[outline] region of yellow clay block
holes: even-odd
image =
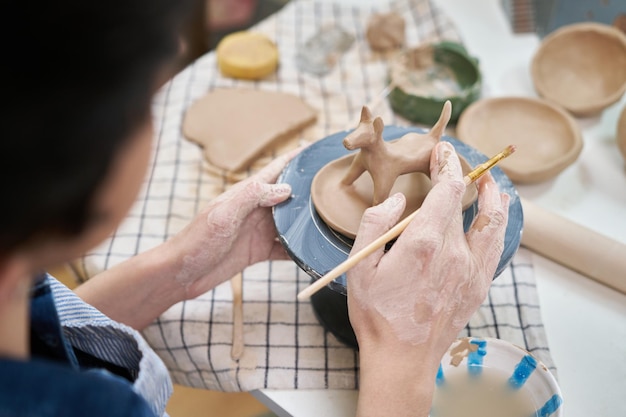
[[[272,73],[276,70],[278,63],[278,50],[275,44],[263,34],[245,31],[229,34],[221,40],[217,47],[217,58],[218,66],[223,75],[235,78],[248,79],[258,79],[263,78]]]

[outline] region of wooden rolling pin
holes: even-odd
[[[625,294],[626,294],[626,245],[546,210],[524,199],[521,199],[524,216],[524,225],[521,242],[523,246],[560,264]]]

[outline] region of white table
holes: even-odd
[[[545,328],[564,398],[564,411],[568,417],[611,416],[626,416],[626,296],[544,258],[536,254],[534,263]],[[626,171],[615,142],[615,131],[620,110],[626,105],[626,97],[606,110],[601,117],[578,120],[583,133],[584,149],[578,161],[553,180],[539,185],[517,187],[521,196],[543,207],[626,244]],[[514,35],[497,0],[434,0],[456,24],[470,53],[479,58],[485,82],[484,96],[536,96],[529,73],[529,64],[540,40],[534,34]],[[279,391],[261,390],[252,393],[281,417],[351,416],[355,414],[357,393],[353,391]]]

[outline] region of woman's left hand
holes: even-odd
[[[167,251],[177,257],[173,262],[177,262],[175,278],[186,290],[186,299],[194,298],[227,280],[248,266],[264,260],[289,259],[277,237],[272,215],[271,207],[288,199],[291,194],[290,184],[274,184],[286,164],[301,150],[297,150],[276,159],[256,174],[234,185],[227,191],[211,201],[183,230],[173,237],[164,245]]]

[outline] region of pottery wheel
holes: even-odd
[[[329,227],[316,210],[311,198],[311,185],[316,174],[328,163],[351,154],[342,146],[342,140],[350,131],[343,131],[324,138],[305,149],[290,162],[279,177],[278,182],[290,183],[292,190],[292,198],[274,207],[273,212],[274,220],[279,238],[285,249],[294,261],[313,279],[317,279],[347,259],[352,246],[352,240]],[[490,170],[502,192],[508,193],[511,197],[509,209],[509,220],[505,236],[505,245],[496,273],[497,277],[508,265],[520,244],[523,219],[521,204],[516,191],[511,181],[497,166]],[[443,136],[441,140],[451,142],[457,151],[472,167],[484,162],[489,159],[477,150],[451,137]],[[423,129],[409,127],[385,126],[383,133],[383,140],[396,139],[409,132],[425,133]],[[474,202],[464,213],[464,229],[469,229],[478,208],[478,203]],[[344,274],[332,282],[329,287],[340,293],[346,294],[346,280]]]
[[[358,151],[357,151],[333,161],[322,167],[314,177],[311,186],[311,197],[315,210],[327,225],[335,231],[351,239],[355,238],[364,211],[371,206],[373,191],[373,181],[368,172],[364,172],[354,183],[348,186],[340,183]],[[405,195],[407,203],[405,210],[400,220],[406,217],[420,207],[426,196],[432,187],[431,179],[423,173],[416,172],[399,176],[391,190],[390,196],[399,191]],[[469,208],[474,202],[478,195],[476,185],[470,184],[463,198],[463,210]],[[462,156],[461,163],[464,175],[470,172],[472,168]]]

